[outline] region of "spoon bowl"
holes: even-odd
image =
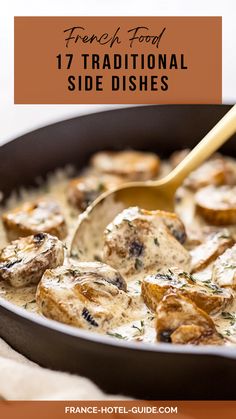
[[[188,175],[207,159],[236,132],[236,104],[210,131],[170,174],[159,180],[153,180],[142,182],[133,182],[124,184],[117,188],[103,194],[96,199],[79,218],[78,225],[73,238],[71,246],[71,256],[75,257],[82,261],[88,261],[101,259],[101,253],[103,246],[103,233],[106,227],[115,217],[120,212],[124,209],[133,206],[137,206],[149,210],[157,210],[174,211],[175,203],[175,193],[177,189]]]
[[[133,206],[139,206],[140,208],[144,208],[148,210],[153,210],[157,209],[169,211],[174,211],[174,201],[175,189],[170,187],[170,185],[165,181],[159,180],[161,181],[156,182],[128,184],[116,190],[109,195],[113,198],[115,202],[122,202],[126,207]],[[103,201],[105,198],[103,196]]]
[[[98,197],[96,201],[79,217],[79,225],[73,238],[71,249],[71,255],[82,261],[95,260],[100,258],[103,245],[103,233],[107,225],[124,209],[129,207],[136,206],[149,210],[160,209],[170,211],[174,211],[174,199],[175,189],[168,188],[166,182],[161,181],[139,182],[128,183],[119,188],[105,193]]]

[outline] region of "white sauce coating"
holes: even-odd
[[[54,198],[61,205],[68,227],[69,233],[67,237],[64,241],[65,245],[69,249],[78,218],[78,213],[68,204],[65,192],[68,184],[68,179],[74,171],[70,166],[69,168],[57,170],[53,175],[50,175],[47,181],[41,188],[29,191],[22,189],[20,197],[13,194],[2,211],[14,208],[27,200],[28,201],[33,200],[44,195]],[[141,286],[139,273],[127,282],[128,287],[128,291],[135,300],[137,309],[127,320],[125,324],[119,324],[108,332],[109,335],[119,339],[149,342],[156,342],[156,333],[154,325],[154,315],[145,305],[140,294]],[[0,297],[37,315],[41,315],[38,311],[35,299],[36,286],[30,286],[23,288],[16,289],[4,282],[0,282]],[[176,206],[176,211],[180,216],[186,227],[187,231],[192,238],[200,227],[207,226],[195,213],[193,201],[193,193],[183,188],[177,193],[182,197]],[[224,315],[218,315],[213,317],[218,331],[227,339],[226,344],[236,344],[236,301]],[[204,270],[193,275],[200,280],[209,280],[211,274],[212,264]],[[0,248],[4,247],[7,243],[4,230],[0,220]],[[169,170],[168,164],[165,163],[163,171],[165,175]],[[236,227],[232,226],[228,229],[236,236]]]

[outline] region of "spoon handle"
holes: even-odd
[[[236,132],[236,105],[234,105],[224,116],[206,135],[198,144],[184,159],[164,180],[173,185],[173,189],[175,189],[182,184],[183,180],[194,170],[217,150]]]

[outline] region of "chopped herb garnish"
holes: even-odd
[[[140,327],[139,327],[136,325],[132,325],[132,328],[137,329],[139,335],[143,335],[144,333],[144,322],[142,319],[140,322]]]
[[[229,239],[231,237],[229,233],[228,235],[226,234],[222,234],[217,237],[220,239]]]
[[[232,265],[234,264],[230,265],[224,265],[224,268],[227,269],[236,269],[236,265]]]
[[[127,222],[130,228],[133,228],[134,227],[130,220],[128,219],[123,219],[123,221]]]
[[[108,335],[112,337],[114,337],[118,339],[127,339],[127,337],[125,336],[120,335],[122,334],[117,333],[107,332],[107,336]]]
[[[210,284],[211,283],[211,279],[206,280],[202,281],[204,284]]]
[[[191,280],[191,281],[196,283],[198,281],[189,273],[184,271],[180,273],[179,272],[179,276],[181,276],[187,279]]]
[[[235,314],[228,312],[222,312],[222,317],[225,319],[230,320],[230,325],[233,326],[235,324],[236,320]]]
[[[149,316],[148,319],[149,320],[151,321],[154,320],[155,316]]]
[[[215,294],[219,294],[223,293],[223,290],[215,284],[211,284],[205,283],[205,286],[210,289],[211,289],[212,293]]]
[[[222,316],[223,318],[231,320],[235,319],[235,316],[229,312],[222,312]]]
[[[27,309],[28,305],[35,303],[36,303],[36,300],[34,299],[30,301],[23,305],[23,308]]]
[[[138,270],[142,268],[143,267],[143,263],[140,259],[136,258],[135,261],[135,269]]]
[[[154,238],[154,243],[157,247],[158,246],[160,245],[158,239],[156,238]]]
[[[160,274],[162,273],[158,274],[154,277],[157,279],[169,280],[169,281],[173,280],[172,276],[169,274]]]
[[[98,185],[97,190],[101,192],[105,190],[105,186],[104,183],[100,182]]]

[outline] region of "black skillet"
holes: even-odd
[[[0,304],[0,334],[11,346],[39,364],[50,368],[78,373],[91,379],[107,392],[123,394],[140,398],[157,399],[234,399],[236,392],[235,386],[236,368],[236,347],[202,347],[178,346],[167,344],[154,344],[130,343],[91,333],[38,317],[1,299]],[[6,196],[20,186],[32,185],[35,178],[69,163],[81,168],[87,163],[90,155],[97,150],[130,148],[155,151],[163,157],[167,156],[174,150],[187,147],[193,147],[228,110],[230,106],[200,105],[171,106],[167,105],[137,107],[92,114],[60,122],[29,133],[0,147],[0,189]],[[229,155],[236,157],[236,135],[224,146],[223,151]]]

